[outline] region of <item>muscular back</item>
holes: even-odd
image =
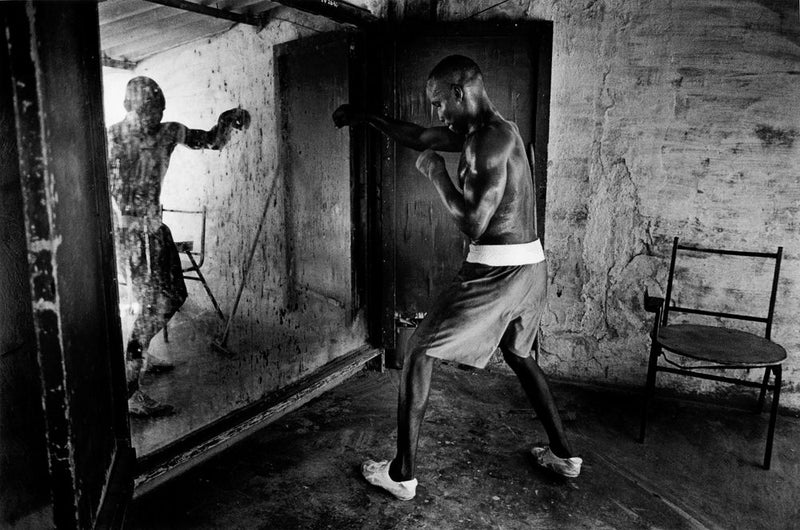
[[[174,128],[161,123],[154,132],[147,133],[136,127],[132,126],[130,121],[123,121],[110,127],[108,133],[109,142],[110,184],[111,194],[120,208],[122,214],[146,217],[157,217],[159,210],[161,185],[168,168],[171,155],[176,145]]]
[[[477,244],[511,244],[526,243],[536,239],[535,206],[533,185],[525,145],[515,124],[496,114],[491,121],[466,138],[459,165],[458,172],[459,183],[466,196],[470,187],[484,189],[489,188],[489,193],[497,193],[499,200],[484,232],[473,242]]]
[[[153,218],[159,217],[161,188],[175,147],[180,144],[193,149],[218,149],[225,143],[224,132],[220,136],[217,125],[209,131],[190,129],[181,123],[173,122],[159,123],[152,131],[144,131],[137,121],[129,118],[108,128],[108,139],[110,172],[109,177],[111,195],[117,203],[122,214]]]

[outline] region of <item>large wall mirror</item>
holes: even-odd
[[[109,134],[109,178],[115,214],[114,228],[120,308],[130,399],[132,441],[140,457],[151,454],[258,401],[366,344],[367,334],[364,312],[359,305],[353,270],[353,193],[349,131],[334,128],[329,116],[350,95],[350,47],[345,37],[324,35],[295,44],[297,36],[284,29],[240,25],[210,37],[158,51],[136,42],[124,30],[124,12],[115,23],[101,5],[101,44],[107,62],[103,74],[105,119]]]

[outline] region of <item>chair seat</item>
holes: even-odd
[[[748,332],[722,327],[687,324],[676,324],[660,327],[658,334],[658,343],[664,348],[678,354],[700,360],[722,364],[742,366],[760,366],[781,364],[787,357],[786,350],[778,344]]]
[[[176,241],[175,243],[176,249],[177,247],[178,252],[192,252],[193,250],[193,241]]]

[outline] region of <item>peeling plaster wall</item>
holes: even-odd
[[[641,386],[645,379],[650,317],[642,308],[643,290],[662,295],[673,236],[695,244],[749,250],[773,250],[780,244],[786,248],[772,338],[786,347],[790,357],[785,367],[783,405],[800,410],[800,331],[792,318],[800,309],[798,229],[800,220],[800,27],[796,2],[721,0],[625,1],[619,0],[511,1],[479,15],[476,19],[541,19],[554,21],[553,61],[546,222],[546,247],[550,268],[549,310],[544,319],[541,363],[551,374],[593,382]],[[461,20],[497,2],[440,1],[435,15],[441,20]],[[658,384],[689,391],[721,391],[713,384],[664,375]],[[425,3],[408,0],[393,3],[396,12],[426,17]],[[731,276],[724,265],[711,275]]]
[[[250,111],[252,120],[248,131],[233,131],[230,143],[222,150],[191,150],[179,145],[174,151],[162,191],[164,208],[189,209],[207,207],[206,260],[202,270],[225,315],[232,307],[253,239],[273,182],[277,182],[227,345],[231,350],[242,354],[231,360],[242,379],[239,388],[220,389],[220,401],[246,403],[294,381],[342,355],[365,344],[366,334],[363,314],[350,319],[349,307],[345,310],[313,297],[297,300],[288,289],[286,218],[286,182],[292,175],[279,175],[273,56],[273,45],[318,33],[283,21],[274,21],[262,29],[238,25],[220,36],[167,51],[140,63],[134,75],[148,75],[160,84],[167,100],[163,121],[178,121],[192,128],[211,129],[221,112],[238,106]],[[187,282],[190,303],[210,312],[212,305],[199,282]],[[111,82],[118,88],[107,87],[106,104],[120,106],[128,77]],[[177,218],[164,215],[174,232],[191,231],[191,224]],[[336,31],[337,25],[315,17],[314,26],[323,31]],[[108,109],[108,124],[123,117],[124,111]],[[332,219],[317,214],[320,232],[327,228]],[[337,245],[337,254],[346,253],[346,244],[335,241],[320,244]],[[340,213],[349,221],[349,203]],[[346,138],[330,124],[330,134]],[[116,103],[107,101],[116,92]],[[350,189],[347,180],[341,180],[345,189]],[[315,238],[313,232],[299,237]],[[350,255],[342,256],[349,266]]]

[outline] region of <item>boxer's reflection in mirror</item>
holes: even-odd
[[[147,77],[136,77],[127,83],[124,106],[127,113],[124,119],[108,128],[109,163],[110,167],[109,178],[115,229],[115,242],[120,280],[128,285],[137,314],[125,351],[130,415],[149,417],[170,414],[174,407],[149,397],[140,386],[143,373],[171,370],[171,364],[148,353],[151,339],[162,329],[186,299],[187,294],[179,257],[169,228],[161,222],[160,193],[173,151],[179,143],[193,149],[222,149],[229,140],[233,129],[247,129],[251,115],[245,110],[236,108],[225,111],[219,117],[217,124],[208,131],[192,129],[178,122],[161,122],[166,102],[163,92],[156,82]]]

